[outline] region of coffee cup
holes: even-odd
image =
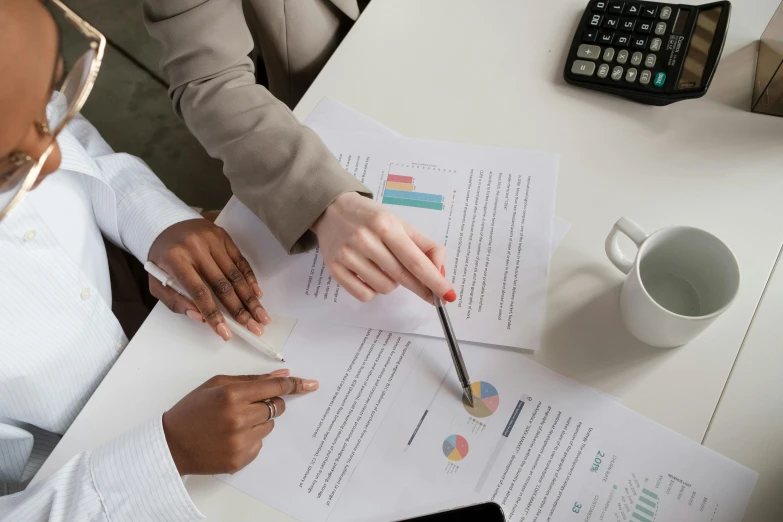
[[[664,228],[649,234],[633,221],[623,216],[613,227],[606,240],[605,247],[608,258],[626,277],[620,294],[620,310],[625,325],[634,336],[649,345],[659,347],[676,347],[687,343],[696,337],[728,309],[736,297],[740,283],[740,272],[738,262],[729,247],[715,236],[703,230],[688,226],[673,226]],[[625,234],[638,248],[634,258],[629,257],[620,249],[619,234]]]

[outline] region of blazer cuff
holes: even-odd
[[[162,416],[158,416],[96,449],[92,455],[91,470],[95,485],[105,507],[109,520],[150,520],[185,521],[199,520],[204,518],[189,497],[169,451],[162,425]]]
[[[303,253],[317,246],[317,237],[310,229],[327,208],[342,194],[350,192],[356,192],[366,197],[373,198],[372,192],[359,181],[350,174],[340,169],[340,172],[321,183],[317,190],[306,195],[306,201],[300,201],[297,206],[302,211],[292,215],[293,221],[282,233],[278,238],[282,246],[291,254]]]

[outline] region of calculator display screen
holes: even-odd
[[[723,7],[716,7],[699,13],[691,41],[690,46],[677,87],[678,90],[696,88],[701,87],[707,62],[722,12]]]

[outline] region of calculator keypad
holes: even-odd
[[[595,82],[613,81],[637,89],[662,89],[666,84],[667,74],[660,69],[666,68],[667,60],[657,54],[663,50],[663,43],[672,29],[669,21],[677,17],[678,9],[664,4],[638,1],[591,0],[587,10],[586,21],[581,34],[582,43],[578,46],[576,54],[571,60],[571,74],[593,78]]]

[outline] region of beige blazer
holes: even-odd
[[[186,0],[144,0],[144,16],[149,33],[163,45],[161,63],[175,110],[210,155],[221,160],[235,195],[267,224],[284,248],[293,254],[314,247],[317,238],[308,230],[330,203],[342,193],[353,191],[369,194],[369,190],[343,169],[314,132],[300,124],[286,105],[293,106],[303,94],[360,13],[360,3],[355,0]],[[257,84],[253,54],[260,48],[266,66],[271,92]]]

